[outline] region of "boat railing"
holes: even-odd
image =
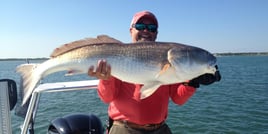
[[[82,90],[95,89],[97,88],[98,80],[88,80],[84,81],[78,81],[66,82],[48,83],[41,84],[36,88],[32,94],[32,95],[27,112],[21,130],[21,134],[25,134],[29,133],[29,129],[31,126],[31,122],[34,122],[38,107],[41,93],[48,92],[60,92],[65,91]]]

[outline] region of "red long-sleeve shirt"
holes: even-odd
[[[142,85],[136,84],[127,83],[113,77],[108,80],[100,80],[98,87],[98,93],[102,101],[106,103],[110,103],[109,105],[108,112],[109,116],[114,120],[125,120],[142,125],[145,124],[155,124],[159,123],[163,121],[167,118],[169,98],[171,98],[173,102],[179,105],[183,104],[194,94],[196,89],[192,87],[180,84],[166,85],[160,87],[150,96],[144,99],[140,99],[140,89]]]

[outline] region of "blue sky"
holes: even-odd
[[[101,34],[106,34],[112,37],[127,43],[131,41],[129,30],[130,22],[134,13],[143,10],[148,10],[152,12],[157,16],[159,23],[159,32],[157,41],[175,42],[187,44],[203,48],[213,53],[224,52],[268,52],[268,0],[168,0],[94,0],[22,0],[5,0],[0,2],[0,39],[1,49],[0,58],[26,58],[49,57],[50,53],[57,47],[63,44],[88,37],[95,37]]]

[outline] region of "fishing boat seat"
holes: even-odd
[[[96,116],[92,114],[71,114],[66,116],[57,118],[52,121],[48,128],[48,134],[103,134],[104,130],[101,122],[99,118]]]

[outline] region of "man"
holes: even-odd
[[[146,134],[154,133],[152,134],[170,134],[171,130],[170,129],[165,122],[168,113],[168,109],[169,97],[175,103],[179,105],[183,104],[193,95],[200,84],[210,84],[220,79],[220,75],[218,71],[217,76],[207,74],[203,75],[187,83],[181,84],[181,83],[169,85],[162,86],[158,88],[156,92],[152,95],[145,99],[140,100],[140,90],[143,85],[131,83],[124,82],[112,76],[111,75],[111,66],[107,63],[110,61],[99,60],[95,72],[93,67],[89,68],[88,75],[100,79],[98,87],[98,93],[102,101],[109,104],[108,112],[110,119],[110,125],[109,134],[126,134],[130,133],[141,134],[147,133]],[[158,22],[154,14],[150,12],[146,11],[142,11],[135,14],[132,20],[130,27],[130,33],[132,38],[132,42],[147,41],[155,41],[157,37],[158,31]]]

